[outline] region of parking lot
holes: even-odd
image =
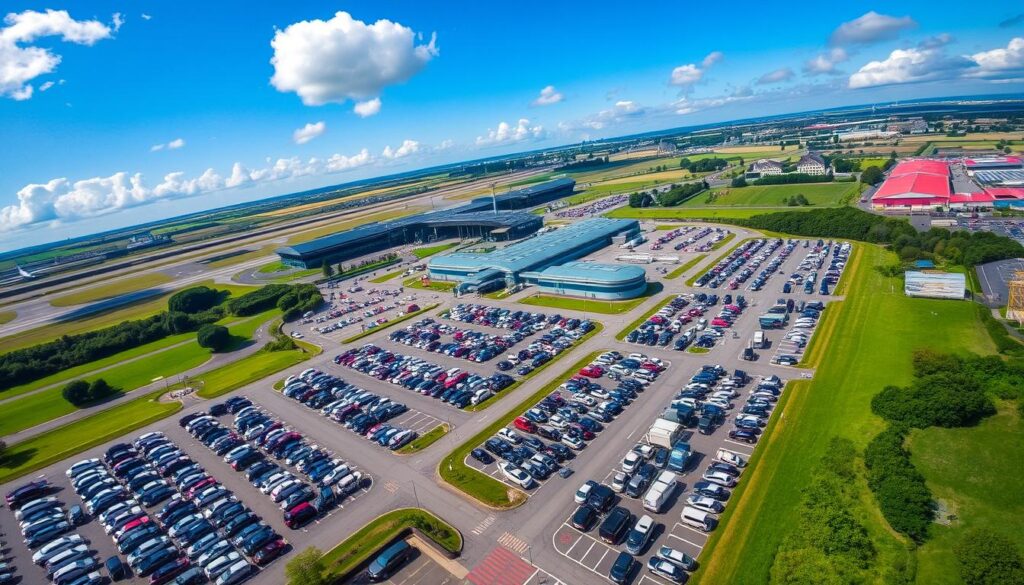
[[[366,585],[370,583],[382,583],[386,585],[458,585],[461,581],[453,576],[450,572],[421,551],[416,549],[411,560],[387,580],[381,581],[372,581],[364,570],[343,583],[347,585]]]

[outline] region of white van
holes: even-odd
[[[712,515],[689,506],[685,506],[681,513],[681,522],[692,527],[704,532],[709,532],[715,528],[716,520]]]

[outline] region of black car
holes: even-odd
[[[494,462],[494,457],[490,455],[487,451],[479,448],[471,450],[471,456],[478,461],[485,464],[489,464]]]
[[[586,500],[586,505],[600,512],[606,511],[614,504],[614,493],[611,488],[603,484],[599,484],[592,488]]]
[[[623,584],[627,582],[636,562],[632,556],[626,552],[620,552],[613,565],[609,570],[609,579],[615,583]]]
[[[599,530],[599,534],[602,540],[613,545],[619,542],[632,523],[632,515],[626,508],[620,507],[614,507],[601,524]]]
[[[598,517],[597,511],[593,508],[585,504],[578,507],[571,519],[572,526],[578,530],[586,532],[591,528]]]
[[[755,432],[747,429],[736,429],[729,432],[729,438],[738,441],[740,441],[752,444],[757,442],[758,436]]]

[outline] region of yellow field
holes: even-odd
[[[609,161],[631,160],[631,159],[651,157],[658,155],[658,149],[646,149],[644,150],[640,150],[628,152],[619,152],[609,156]]]
[[[913,143],[930,142],[957,141],[987,141],[1010,140],[1019,141],[1024,139],[1024,133],[1020,132],[983,132],[979,133],[968,133],[964,136],[960,136],[952,137],[939,134],[914,135],[901,139],[901,142]]]
[[[681,169],[643,174],[633,175],[611,179],[597,183],[591,186],[600,185],[613,185],[638,182],[663,182],[678,181],[692,178],[692,175],[688,171]]]

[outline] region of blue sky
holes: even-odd
[[[626,10],[622,4],[518,2],[513,9],[488,3],[359,2],[182,2],[99,1],[46,5],[7,1],[0,35],[0,251],[223,205],[430,165],[640,131],[842,105],[948,95],[1020,92],[1024,86],[1024,17],[1009,3],[972,12],[960,2],[910,2],[832,6],[799,1],[756,15],[728,11],[718,18],[680,2]]]

